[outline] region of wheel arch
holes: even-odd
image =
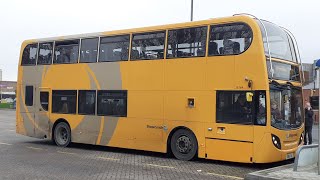
[[[67,122],[68,121],[63,118],[60,118],[56,120],[53,125],[51,129],[51,139],[53,142],[54,138],[54,130],[57,125],[62,122],[65,122],[69,127],[71,131],[71,129],[70,124]]]

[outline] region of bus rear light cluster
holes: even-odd
[[[279,149],[281,149],[281,143],[279,137],[278,137],[275,135],[271,134],[272,138],[272,141],[275,147]]]

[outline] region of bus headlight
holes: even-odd
[[[303,141],[304,137],[304,132],[303,132],[300,137],[299,141],[299,145],[298,143],[299,146]]]
[[[271,134],[272,138],[272,141],[275,147],[279,149],[281,149],[281,143],[279,137],[278,137],[275,135]]]

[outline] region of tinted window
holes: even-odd
[[[291,64],[282,63],[274,61],[272,61],[272,65],[274,73],[273,76],[273,78],[283,80],[285,80],[290,81],[288,80],[295,81],[300,81],[300,77],[299,68],[298,66],[290,65]],[[268,70],[269,78],[271,77],[270,68],[270,61],[267,61],[267,66]]]
[[[114,91],[100,90],[102,91],[98,91],[98,96],[97,111],[98,115],[113,116],[119,116],[126,117],[127,115],[127,91]]]
[[[277,25],[274,24],[270,22],[264,21],[263,22],[263,23],[267,31],[269,44],[270,52],[272,57],[291,61],[296,62],[297,62],[295,51],[293,45],[293,44],[291,39],[285,31]],[[267,39],[265,35],[266,35],[263,27],[260,22],[261,21],[257,21],[260,27],[263,38],[264,47],[265,53],[268,57],[268,52]]]
[[[80,62],[96,62],[97,60],[98,42],[98,38],[94,38],[90,39],[85,39],[81,40],[81,49],[80,58]]]
[[[38,45],[36,44],[30,44],[26,46],[23,52],[22,59],[22,65],[35,65],[36,63],[37,49]]]
[[[70,114],[74,114],[76,113],[76,109],[77,91],[75,90],[53,90],[52,93],[52,112],[55,113]]]
[[[150,59],[148,60],[157,59],[162,59],[164,56],[164,48],[165,36],[165,32],[159,32],[155,33],[151,33],[137,34],[133,35],[132,45],[131,56],[131,60],[144,59]]]
[[[168,43],[167,58],[185,57],[189,57],[204,56],[205,54],[206,45],[206,41],[207,27],[196,27],[198,28],[193,28],[174,30],[169,30],[168,33]]]
[[[39,65],[44,64],[51,64],[52,62],[53,45],[52,41],[47,43],[40,43],[39,45],[38,60],[37,64]]]
[[[55,52],[53,64],[73,63],[77,63],[78,58],[79,44],[79,40],[69,40],[71,41],[66,41],[56,42],[55,45]]]
[[[252,32],[250,28],[250,27],[245,24],[226,24],[224,25],[212,25],[210,29],[210,30],[209,53],[208,51],[209,56],[216,55],[226,55],[239,54],[243,52],[250,46],[252,39]]]
[[[309,98],[311,106],[313,109],[319,109],[319,96],[310,96]]]
[[[79,91],[78,108],[78,112],[79,114],[83,114],[94,115],[95,113],[95,107],[96,95],[96,91],[94,90],[81,90]]]
[[[246,101],[246,92],[240,92],[224,91],[220,91],[218,92],[217,93],[217,123],[221,123],[240,124],[252,124],[253,114],[253,112],[252,103]]]
[[[129,48],[129,42],[130,36],[128,35],[122,35],[124,36],[119,36],[107,37],[101,38],[100,43],[99,61],[101,62],[104,61],[115,61],[128,60]]]
[[[255,125],[260,125],[265,126],[266,124],[266,95],[265,91],[257,91],[255,94],[254,99],[255,99],[254,103],[255,103],[256,112]]]
[[[49,99],[49,92],[40,92],[40,99],[41,107],[46,111],[48,111]]]
[[[33,86],[26,86],[25,93],[25,105],[28,106],[33,106]]]

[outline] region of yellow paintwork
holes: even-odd
[[[128,34],[146,32],[226,23],[237,22],[245,22],[252,28],[253,38],[250,48],[242,54],[234,56],[220,56],[210,57],[155,60],[128,61],[116,62],[120,68],[122,90],[128,90],[128,110],[127,117],[118,118],[114,132],[110,135],[104,131],[104,127],[115,120],[107,117],[100,117],[93,122],[99,125],[97,129],[80,125],[84,120],[84,115],[76,115],[47,113],[51,124],[62,118],[68,121],[72,130],[77,131],[73,141],[87,143],[160,152],[167,152],[167,143],[170,132],[177,127],[185,127],[190,129],[196,136],[198,143],[198,156],[202,158],[251,163],[262,163],[280,161],[285,159],[286,153],[293,152],[297,149],[297,145],[281,150],[276,149],[271,141],[271,134],[275,134],[282,140],[286,139],[287,133],[298,133],[298,140],[304,128],[291,131],[281,131],[271,127],[270,118],[269,82],[267,72],[266,58],[264,53],[261,32],[254,19],[244,16],[231,17],[143,28],[98,33],[86,35],[70,36],[24,41],[21,47],[20,64],[23,50],[29,43],[67,39]],[[267,90],[267,126],[239,125],[215,123],[216,113],[216,90],[242,90],[246,91]],[[42,74],[40,87],[56,90],[62,90],[109,89],[102,86],[97,74],[88,64],[82,63],[80,64],[64,64],[44,66]],[[23,82],[23,70],[30,67],[19,66],[18,75],[17,101],[17,133],[35,137],[31,134],[27,134],[25,126],[27,120],[23,118],[21,108],[18,104],[24,104],[23,86],[29,82]],[[195,107],[191,108],[187,106],[187,98],[195,98]],[[288,144],[296,142],[296,137],[280,143]],[[253,87],[249,88],[245,79],[253,80]],[[81,137],[92,135],[91,140],[81,141]],[[32,120],[32,113],[25,108],[27,116]],[[51,128],[47,134],[48,139],[52,136]],[[301,86],[301,83],[293,82],[294,86]],[[37,124],[32,121],[36,131],[38,131]],[[291,62],[283,61],[290,64],[299,65]],[[51,99],[50,97],[49,110],[51,109]],[[102,139],[107,139],[107,145]],[[277,81],[282,84],[286,81]],[[152,126],[156,128],[146,128]],[[212,127],[212,131],[207,130]]]

